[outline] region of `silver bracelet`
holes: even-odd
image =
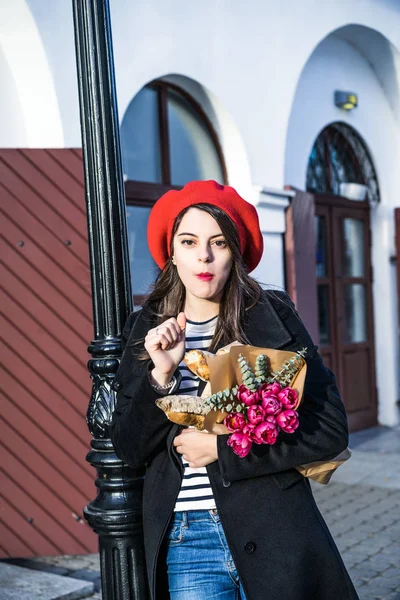
[[[156,391],[162,393],[164,393],[171,389],[175,384],[176,380],[177,379],[173,376],[170,382],[164,385],[160,385],[154,382],[150,370],[149,372],[149,381],[152,388]]]

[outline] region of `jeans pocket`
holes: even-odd
[[[184,528],[182,524],[178,525],[172,524],[167,532],[167,536],[166,534],[168,544],[173,546],[182,543],[184,538]]]

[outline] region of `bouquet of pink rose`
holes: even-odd
[[[274,445],[281,431],[292,435],[299,426],[298,414],[296,410],[300,404],[301,396],[298,391],[289,385],[305,366],[304,356],[306,350],[302,350],[293,355],[287,360],[273,373],[267,367],[267,355],[258,353],[255,363],[255,373],[253,373],[249,364],[241,352],[237,359],[241,371],[243,383],[216,393],[208,397],[205,401],[211,408],[210,414],[219,410],[226,415],[222,421],[230,435],[227,443],[238,456],[245,457],[250,451],[253,443]]]
[[[298,396],[297,391],[289,387],[282,387],[280,383],[276,382],[271,384],[264,384],[254,392],[250,391],[244,384],[240,385],[237,391],[237,397],[240,403],[234,412],[229,413],[224,420],[224,424],[231,433],[227,443],[238,456],[243,457],[249,453],[253,442],[257,444],[267,444],[272,445],[276,442],[278,435],[281,430],[287,433],[294,433],[299,424],[297,411],[293,409],[298,403]],[[240,405],[241,411],[237,411]]]
[[[307,366],[304,358],[306,350],[295,352],[244,345],[234,342],[213,354],[198,350],[190,350],[185,356],[185,362],[189,369],[207,383],[203,391],[202,397],[182,395],[161,397],[156,403],[174,423],[191,426],[217,434],[229,434],[228,444],[239,457],[246,457],[254,444],[274,444],[281,432],[289,434],[294,433],[299,426],[299,422],[297,410],[302,400],[305,382]],[[328,461],[324,460],[297,466],[296,469],[305,476],[323,484],[328,483],[334,471],[351,456],[351,450],[347,449],[338,456]]]

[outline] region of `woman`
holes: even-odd
[[[334,457],[346,448],[348,440],[346,414],[332,374],[323,364],[317,350],[287,295],[283,292],[263,291],[249,275],[261,259],[263,244],[256,210],[231,188],[212,181],[188,183],[181,191],[169,191],[155,205],[150,215],[148,233],[149,249],[162,271],[144,308],[130,315],[123,332],[124,352],[114,386],[118,391],[111,436],[117,455],[134,468],[146,466],[143,503],[144,536],[148,577],[152,599],[191,600],[276,600],[355,600],[357,596],[334,542],[316,506],[308,481],[294,468],[298,465]],[[227,436],[201,432],[172,424],[154,402],[167,393],[201,394],[204,384],[187,372],[182,361],[186,349],[196,347],[214,351],[234,341],[264,347],[295,350],[307,347],[307,374],[303,402],[299,411],[300,426],[293,435],[280,435],[275,445],[254,445],[247,457],[239,458],[227,444]]]

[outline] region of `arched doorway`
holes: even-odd
[[[169,189],[177,188],[194,179],[213,179],[227,184],[227,175],[219,140],[210,122],[199,104],[181,88],[166,81],[155,81],[143,88],[131,102],[124,116],[121,127],[121,142],[125,180],[128,232],[130,251],[132,286],[135,304],[141,304],[158,272],[158,268],[152,259],[148,250],[146,233],[148,216],[155,201]]]
[[[287,220],[286,248],[289,252],[288,289],[294,296],[300,311],[305,313],[312,322],[314,337],[326,365],[335,373],[347,410],[350,428],[356,430],[374,425],[377,421],[377,405],[372,284],[370,213],[371,204],[379,204],[379,188],[374,166],[365,143],[353,128],[337,121],[324,128],[316,138],[309,156],[306,179],[306,192],[297,192],[288,211]]]
[[[394,268],[395,208],[398,204],[398,157],[400,89],[396,68],[400,52],[383,32],[361,25],[351,24],[334,30],[319,41],[303,66],[294,95],[288,127],[285,162],[285,182],[300,190],[306,190],[306,176],[311,152],[318,134],[326,129],[328,124],[334,124],[336,128],[333,146],[340,142],[340,125],[346,124],[354,145],[358,142],[351,132],[357,131],[363,146],[368,148],[373,165],[379,179],[378,202],[373,203],[374,194],[370,187],[368,196],[372,202],[370,210],[372,244],[370,252],[373,269],[373,291],[376,352],[375,356],[377,384],[379,392],[378,416],[380,424],[392,426],[399,423],[398,399],[399,379],[398,361],[399,343],[396,329],[399,301],[396,295],[396,268]],[[308,326],[318,338],[317,301],[314,249],[305,245],[299,237],[295,250],[301,254],[303,266],[308,260],[307,288],[301,293],[292,285],[299,310]],[[348,179],[338,179],[342,186],[317,188],[307,185],[316,192],[301,192],[302,204],[299,208],[298,219],[303,230],[306,221],[311,223],[306,235],[314,237],[315,194],[324,189],[331,194],[347,195],[350,189],[347,184],[360,182],[350,160],[343,173]],[[346,111],[336,106],[334,100],[334,90],[348,90],[357,94],[360,105],[354,110]],[[304,266],[295,282],[301,286],[300,279],[304,279]],[[377,177],[364,173],[367,183]],[[354,208],[364,206],[360,201],[349,204]],[[353,148],[346,155],[357,154]],[[300,203],[300,194],[295,194]],[[315,288],[315,298],[311,293]]]
[[[335,372],[345,400],[351,426],[355,429],[371,426],[377,423],[377,407],[372,290],[373,279],[371,261],[370,205],[379,203],[379,188],[374,167],[368,151],[362,139],[353,128],[342,123],[332,123],[318,135],[311,152],[307,170],[307,191],[314,194],[315,204],[316,279],[317,293],[318,327],[321,353],[325,362]]]

